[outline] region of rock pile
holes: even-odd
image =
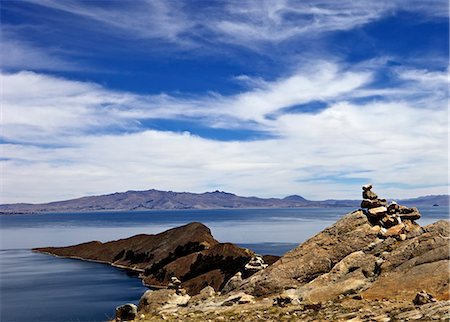
[[[372,191],[372,185],[369,184],[362,187],[363,191],[362,195],[363,199],[361,203],[361,208],[363,208],[366,215],[374,225],[374,230],[378,230],[379,234],[381,238],[393,237],[400,240],[404,240],[408,237],[407,233],[418,229],[420,227],[413,221],[422,217],[416,207],[409,208],[398,204],[394,201],[388,205],[386,199],[379,198],[377,194]]]
[[[181,282],[177,277],[173,276],[172,278],[171,276],[171,281],[168,285],[168,289],[172,289],[176,291],[176,294],[180,295],[184,295],[186,294],[186,290],[181,287]]]
[[[245,266],[246,273],[249,273],[245,275],[251,275],[261,270],[265,269],[265,268],[269,265],[265,263],[263,258],[262,257],[262,256],[255,254]]]

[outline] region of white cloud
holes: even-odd
[[[241,46],[257,49],[262,43],[276,44],[300,37],[307,39],[318,36],[325,32],[347,30],[363,25],[392,14],[399,10],[416,12],[425,17],[446,17],[448,3],[441,0],[428,1],[426,5],[421,1],[360,1],[344,0],[337,2],[333,0],[307,1],[282,0],[240,1],[216,2],[199,5],[190,1],[180,2],[159,0],[120,2],[114,2],[108,7],[98,6],[93,3],[77,1],[35,0],[27,0],[35,4],[70,13],[85,19],[79,26],[90,22],[95,22],[111,29],[111,33],[138,39],[161,39],[186,47],[194,48],[214,43],[230,43]]]
[[[229,3],[226,7],[226,17],[215,20],[211,25],[215,32],[221,36],[224,41],[237,43],[243,45],[260,41],[265,41],[277,43],[300,36],[308,38],[314,37],[323,32],[342,30],[347,30],[370,22],[377,19],[389,9],[394,8],[392,4],[385,2],[368,2],[363,3],[352,1],[341,1],[337,3],[333,1],[259,1],[257,2],[249,2]]]
[[[169,118],[192,117],[199,118],[209,126],[229,128],[231,119],[237,127],[247,126],[251,121],[256,128],[264,127],[266,116],[287,107],[315,100],[327,99],[348,93],[370,81],[370,74],[366,72],[350,71],[342,71],[336,64],[317,62],[316,66],[301,70],[286,78],[268,82],[261,80],[257,81],[258,87],[254,87],[247,92],[227,97],[217,94],[191,98],[179,98],[163,94],[150,96],[135,95],[130,93],[109,91],[93,83],[85,83],[29,72],[22,72],[2,75],[3,82],[4,122],[4,135],[9,139],[32,142],[46,141],[47,143],[60,141],[61,135],[68,135],[80,132],[99,131],[112,127],[136,129],[140,120],[151,118]],[[26,95],[21,90],[24,86],[28,89]]]
[[[218,189],[246,195],[277,196],[297,193],[309,198],[359,198],[359,185],[367,180],[384,188],[376,190],[383,196],[404,197],[446,192],[447,157],[444,152],[447,146],[448,128],[446,101],[438,92],[428,91],[428,98],[437,104],[432,108],[423,108],[422,103],[410,98],[410,93],[420,91],[423,83],[407,80],[399,93],[386,91],[383,101],[352,104],[353,95],[361,97],[360,86],[369,87],[372,72],[349,69],[332,63],[318,62],[313,72],[299,71],[288,77],[269,82],[259,79],[254,83],[248,78],[249,90],[233,96],[211,95],[186,98],[166,95],[146,96],[109,90],[93,83],[78,82],[30,72],[2,74],[3,91],[2,132],[4,139],[17,143],[3,145],[3,202],[29,201],[34,202],[71,198],[83,195],[152,188],[199,192]],[[139,121],[148,118],[174,118],[195,117],[206,125],[232,127],[231,120],[239,127],[255,127],[273,134],[275,138],[243,142],[225,142],[210,140],[186,133],[164,132],[139,128]],[[317,113],[280,114],[275,118],[263,118],[269,113],[278,112],[288,105],[304,103],[320,99],[327,101],[331,106]],[[430,72],[403,72],[403,77],[426,80]],[[433,85],[439,89],[446,80],[442,79]]]
[[[0,68],[5,69],[29,69],[38,70],[67,71],[82,70],[86,68],[74,62],[73,59],[67,59],[64,54],[55,49],[36,46],[30,42],[21,41],[11,36],[3,28],[2,32],[0,53],[1,57],[0,62]]]
[[[123,36],[135,38],[158,38],[170,41],[185,42],[179,36],[184,32],[194,27],[194,22],[190,21],[189,17],[186,17],[178,3],[170,1],[157,0],[145,1],[111,2],[109,6],[100,6],[97,4],[70,0],[66,1],[40,0],[28,0],[33,4],[47,7],[69,13],[85,19],[84,21],[80,21],[80,27],[89,23],[89,21],[93,21],[113,29]]]

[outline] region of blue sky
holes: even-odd
[[[447,1],[335,1],[331,0],[303,1],[107,1],[6,0],[1,2],[2,154],[2,202],[41,202],[118,191],[151,189],[200,192],[219,189],[239,194],[268,197],[298,194],[311,199],[340,198],[359,198],[361,185],[371,181],[382,195],[395,198],[448,193],[448,5]]]

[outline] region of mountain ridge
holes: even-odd
[[[360,200],[342,200],[330,199],[319,201],[308,200],[299,195],[292,195],[282,198],[262,198],[254,196],[248,197],[239,196],[235,194],[218,190],[210,192],[199,193],[164,191],[153,189],[141,191],[129,190],[125,192],[118,192],[94,196],[86,196],[73,199],[37,204],[26,203],[6,204],[0,205],[0,214],[36,213],[114,211],[159,210],[194,209],[232,209],[255,208],[288,208],[311,207],[359,207]],[[417,206],[449,205],[449,195],[431,195],[399,200],[406,205]]]

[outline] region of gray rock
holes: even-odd
[[[186,294],[184,295],[177,294],[176,290],[170,289],[160,289],[162,290],[150,291],[152,290],[146,291],[139,301],[138,310],[141,312],[147,312],[151,313],[158,312],[165,309],[171,309],[175,308],[179,306],[183,306],[187,305],[188,301],[190,300],[190,296]]]
[[[227,293],[235,289],[241,285],[243,280],[242,279],[242,274],[241,272],[237,272],[234,276],[230,278],[230,279],[225,285],[222,290],[222,293]]]
[[[199,294],[200,295],[208,298],[213,297],[216,293],[213,287],[209,286],[207,286],[201,290]]]
[[[115,319],[117,322],[122,321],[131,321],[135,319],[137,315],[137,306],[133,304],[129,303],[116,307],[115,312]]]

